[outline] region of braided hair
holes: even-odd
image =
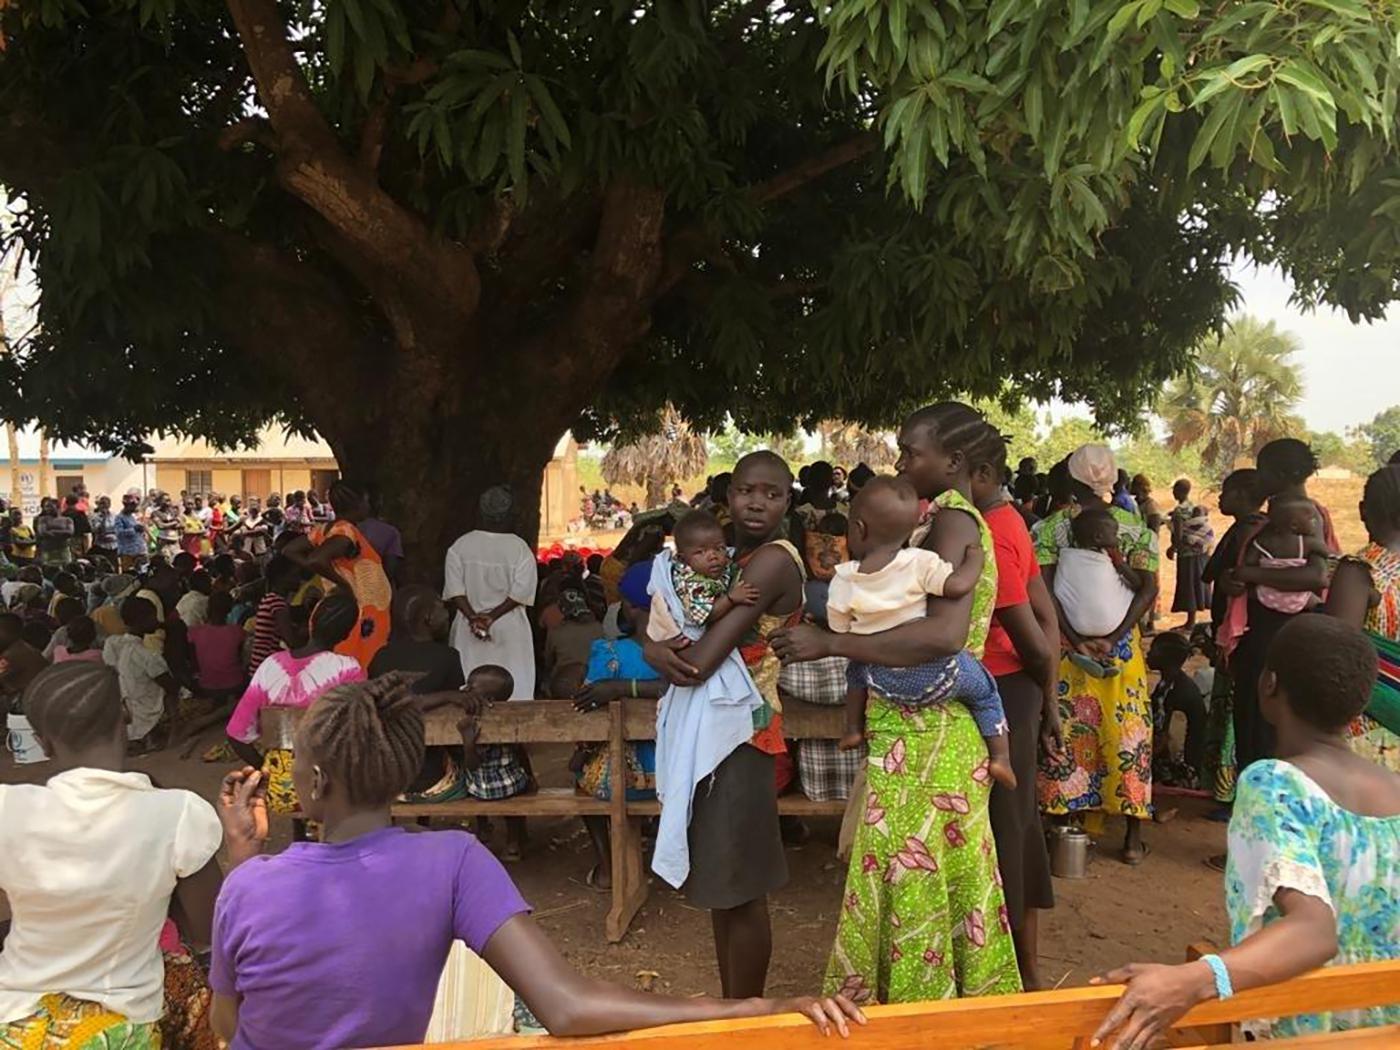
[[[125,718],[118,675],[110,667],[86,661],[76,660],[52,665],[38,674],[24,691],[22,702],[25,716],[39,737],[77,751],[113,737]]]
[[[309,710],[300,730],[304,746],[344,790],[350,803],[358,805],[386,804],[407,790],[421,770],[425,753],[424,719],[410,688],[412,677],[397,672],[368,681],[336,687],[322,695]]]
[[[1007,453],[1005,437],[980,412],[961,402],[944,402],[916,410],[907,420],[906,426],[926,428],[946,452],[962,452],[971,470],[986,463],[1004,471]]]

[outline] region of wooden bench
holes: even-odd
[[[390,811],[396,819],[460,821],[477,817],[608,817],[613,878],[611,906],[605,924],[605,935],[611,944],[621,940],[648,896],[648,876],[643,863],[641,819],[660,813],[658,801],[626,802],[624,792],[615,792],[612,801],[602,801],[569,788],[545,788],[536,792],[493,801],[466,799],[430,804],[395,804]],[[626,699],[592,712],[579,713],[570,700],[536,700],[495,704],[479,718],[481,744],[597,743],[608,746],[611,784],[627,783],[626,744],[655,739],[656,700]],[[784,702],[784,732],[789,739],[838,740],[844,731],[844,708],[837,706],[819,706],[788,698]],[[294,729],[302,714],[298,709],[266,708],[261,715],[261,746],[291,749]],[[426,716],[425,733],[427,745],[460,746],[459,711],[442,707]],[[843,801],[815,802],[800,794],[785,794],[778,799],[780,815],[840,817],[846,805]],[[452,699],[455,694],[437,694],[428,700]]]
[[[693,1023],[606,1036],[566,1040],[547,1037],[511,1037],[437,1045],[440,1050],[647,1050],[811,1050],[844,1046],[861,1050],[1088,1050],[1090,1037],[1122,993],[1122,986],[1101,986],[1004,996],[873,1007],[867,1010],[868,1027],[854,1031],[848,1044],[827,1040],[804,1018],[792,1015],[738,1021]],[[1392,1004],[1400,1000],[1400,961],[1325,968],[1287,982],[1240,993],[1229,1000],[1204,1003],[1188,1013],[1168,1035],[1167,1046],[1208,1050],[1232,1044],[1236,1023],[1249,1019]],[[1400,1047],[1400,1025],[1342,1033],[1274,1040],[1258,1044],[1271,1050],[1375,1050]]]

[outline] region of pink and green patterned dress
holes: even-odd
[[[956,702],[913,710],[884,699],[872,687],[867,714],[870,747],[864,815],[856,831],[836,939],[826,975],[826,992],[843,993],[858,1003],[895,1003],[1020,992],[1021,985],[988,813],[991,784],[985,744],[968,709]],[[981,658],[996,597],[996,560],[991,533],[972,503],[952,489],[934,501],[938,507],[971,513],[979,527],[986,566],[974,590],[968,649]]]

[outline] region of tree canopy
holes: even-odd
[[[1107,424],[1130,420],[1232,306],[1224,263],[1239,251],[1284,266],[1303,294],[1373,317],[1395,293],[1400,193],[1395,187],[1396,7],[1381,0],[1276,0],[1202,8],[1192,0],[1071,0],[1067,3],[735,0],[531,4],[521,0],[40,0],[0,6],[0,180],[24,200],[17,226],[44,288],[38,327],[0,363],[0,415],[43,422],[55,435],[129,448],[154,428],[246,441],[267,418],[320,430],[345,468],[401,501],[453,479],[468,487],[536,478],[560,432],[623,437],[653,423],[668,400],[695,426],[781,433],[828,418],[887,425],[914,402],[949,395],[1084,399]],[[439,507],[424,536],[462,524]]]
[[[1378,414],[1368,423],[1363,424],[1356,428],[1357,435],[1368,444],[1371,455],[1371,465],[1373,469],[1387,464],[1393,456],[1400,452],[1400,404],[1386,409]]]

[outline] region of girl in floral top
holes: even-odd
[[[1219,954],[1234,992],[1287,980],[1319,966],[1400,959],[1400,777],[1351,752],[1347,742],[1346,725],[1368,703],[1378,667],[1374,650],[1362,633],[1330,616],[1297,616],[1279,630],[1267,654],[1259,690],[1260,710],[1275,728],[1279,758],[1258,760],[1241,775],[1230,829],[1226,895],[1233,947]],[[1144,1047],[1192,1006],[1217,995],[1217,981],[1208,962],[1198,961],[1178,966],[1132,965],[1106,975],[1102,981],[1127,983],[1127,991],[1096,1034],[1096,1041],[1121,1028],[1116,1046]],[[1282,1037],[1400,1023],[1400,1005],[1254,1021],[1245,1026],[1259,1036]]]

